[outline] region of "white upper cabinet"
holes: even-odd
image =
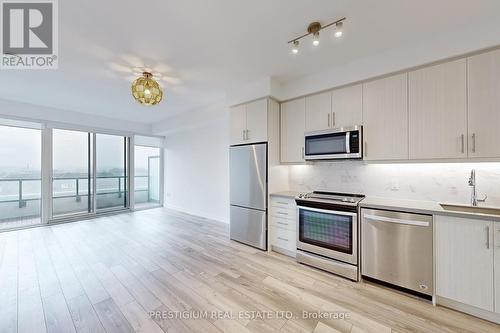
[[[492,233],[493,222],[488,221],[446,216],[435,216],[436,246],[436,295],[489,311],[494,311],[494,255]]]
[[[332,126],[332,121],[331,117],[332,107],[331,92],[323,93],[305,97],[305,110],[306,116],[305,121],[306,131],[311,131],[327,129]]]
[[[362,84],[351,86],[334,90],[332,93],[332,107],[331,126],[332,128],[347,127],[358,125],[362,125]]]
[[[246,104],[246,123],[247,135],[246,140],[248,143],[255,142],[264,142],[268,140],[268,128],[267,124],[268,110],[268,99],[261,99],[256,101]]]
[[[468,77],[469,81],[468,90],[468,109],[469,157],[477,158],[500,157],[500,54],[500,50],[493,51],[477,55],[468,58]]]
[[[306,103],[305,98],[294,100],[281,104],[281,163],[300,163],[304,162],[304,137],[306,118],[306,111],[305,107]]]
[[[408,116],[407,93],[407,73],[405,73],[365,83],[363,87],[363,112],[364,160],[401,160],[408,159]]]
[[[234,145],[235,144],[240,144],[245,142],[246,132],[246,105],[240,105],[235,107],[230,108],[230,144]]]
[[[466,59],[457,60],[416,70],[409,73],[409,155],[411,159],[463,158],[467,156],[467,122]]]
[[[250,103],[244,104],[230,108],[230,145],[241,144],[245,144],[259,142],[264,142],[268,140],[268,128],[267,124],[268,114],[268,99],[261,99]]]

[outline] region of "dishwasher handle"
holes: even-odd
[[[429,222],[423,221],[412,220],[393,218],[375,215],[369,214],[363,214],[363,218],[378,222],[383,222],[400,224],[418,226],[427,227],[429,226]]]

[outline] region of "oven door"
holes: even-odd
[[[297,249],[310,252],[355,265],[357,264],[357,213],[327,210],[300,206],[297,209],[298,213],[297,224]]]

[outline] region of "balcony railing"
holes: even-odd
[[[28,210],[29,202],[41,200],[41,178],[0,178],[0,209],[0,221],[6,217],[2,213],[2,207],[7,205],[8,209],[16,208]],[[63,182],[58,189],[53,192],[52,200],[58,200],[74,198],[76,202],[80,202],[82,196],[88,196],[88,177],[53,177],[53,185],[57,182]],[[116,195],[117,198],[122,198],[126,191],[125,185],[126,181],[125,176],[100,176],[95,178],[97,182],[96,196],[109,196]],[[136,182],[135,190],[137,202],[159,202],[152,198],[149,186],[149,176],[145,175],[143,176],[135,176]],[[12,186],[12,190],[7,194],[2,194],[1,188],[8,186],[7,183],[18,183]],[[31,214],[28,212],[21,214],[23,217],[36,215],[40,213],[35,211]],[[100,186],[99,181],[106,182],[106,179],[110,180],[114,180]],[[25,185],[29,186],[33,186],[31,190],[26,190]],[[10,215],[15,215],[12,211]],[[14,189],[17,188],[17,194]],[[67,186],[66,190],[63,185]],[[73,182],[73,186],[69,185]],[[136,195],[143,193],[143,195]]]

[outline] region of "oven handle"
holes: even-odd
[[[400,224],[409,225],[428,227],[430,222],[411,220],[400,219],[394,218],[386,217],[369,214],[364,214],[362,219],[368,219],[377,222],[384,222]]]
[[[302,206],[297,206],[298,211],[299,210],[301,209],[309,211],[325,213],[333,215],[339,215],[356,217],[357,215],[357,213],[349,212],[338,211],[334,210],[330,210],[314,208]]]

